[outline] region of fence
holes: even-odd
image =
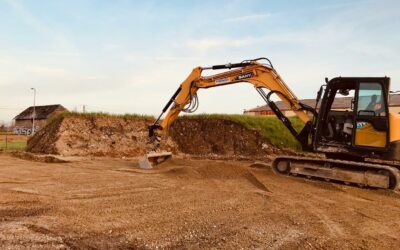
[[[23,150],[25,149],[27,144],[28,136],[24,135],[17,135],[13,133],[7,132],[0,132],[0,150],[5,151],[16,151]]]

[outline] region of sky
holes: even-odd
[[[81,111],[84,104],[87,111],[117,113],[131,113],[157,115],[173,93],[194,67],[239,62],[246,59],[268,57],[284,80],[299,98],[314,98],[325,77],[332,78],[338,76],[390,76],[392,81],[391,90],[400,90],[400,0],[310,1],[232,0],[228,1],[186,0],[155,1],[113,0],[40,0],[0,0],[0,122],[9,122],[20,112],[33,104],[33,87],[37,90],[36,105],[60,104],[71,110]],[[240,113],[244,110],[265,104],[254,88],[246,82],[234,85],[202,90],[198,93],[200,104],[197,113]]]

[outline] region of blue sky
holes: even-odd
[[[89,1],[82,0],[56,1],[26,1],[0,0],[0,121],[8,121],[33,101],[31,87],[37,88],[37,105],[60,103],[68,108],[81,110],[84,103],[89,111],[103,111],[117,113],[139,113],[156,115],[181,82],[190,72],[193,67],[234,62],[264,56],[270,58],[278,71],[299,98],[313,98],[325,77],[346,76],[391,76],[393,90],[400,90],[400,1],[365,1],[268,1],[264,0],[206,1]],[[200,105],[198,113],[241,113],[244,109],[264,104],[253,87],[243,84],[199,91]]]

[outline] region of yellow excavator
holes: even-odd
[[[323,180],[354,184],[364,187],[395,189],[399,186],[400,156],[400,115],[388,111],[390,77],[337,77],[330,80],[325,79],[325,83],[320,88],[316,97],[316,103],[314,107],[301,103],[279,75],[268,58],[259,58],[251,60],[247,60],[237,63],[194,68],[190,75],[182,83],[170,99],[155,122],[149,126],[149,139],[154,144],[156,149],[138,162],[142,168],[150,168],[154,165],[170,158],[172,154],[167,152],[161,153],[157,152],[162,135],[166,133],[180,112],[194,112],[198,106],[197,92],[199,89],[223,86],[243,82],[252,84],[277,117],[300,143],[304,151],[326,154],[325,158],[317,157],[279,156],[274,159],[272,166],[275,172],[287,175],[313,177]],[[295,130],[290,121],[271,98],[274,94],[289,107],[304,123],[303,129],[299,132]],[[339,96],[351,101],[348,109],[335,109],[332,104]],[[226,69],[222,73],[206,76],[202,76],[203,71]],[[161,122],[161,116],[168,111],[165,117]]]

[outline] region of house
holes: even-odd
[[[259,115],[268,116],[275,116],[273,112],[268,105],[265,105],[243,111],[245,115],[252,115],[261,116]],[[335,99],[332,105],[332,109],[339,110],[351,110],[351,101],[354,97],[342,97]],[[389,108],[390,112],[400,113],[400,94],[391,94],[389,101]],[[286,104],[281,101],[276,101],[275,103],[285,116],[290,117],[296,115],[291,109],[286,106]],[[311,107],[315,108],[315,103],[316,103],[315,99],[304,99],[299,101]]]
[[[35,129],[36,131],[45,126],[49,119],[53,117],[62,112],[68,111],[66,108],[59,104],[54,105],[36,106],[34,107],[32,106],[26,109],[14,118],[15,123],[15,127],[14,132],[18,134],[31,134],[33,119],[35,116]]]

